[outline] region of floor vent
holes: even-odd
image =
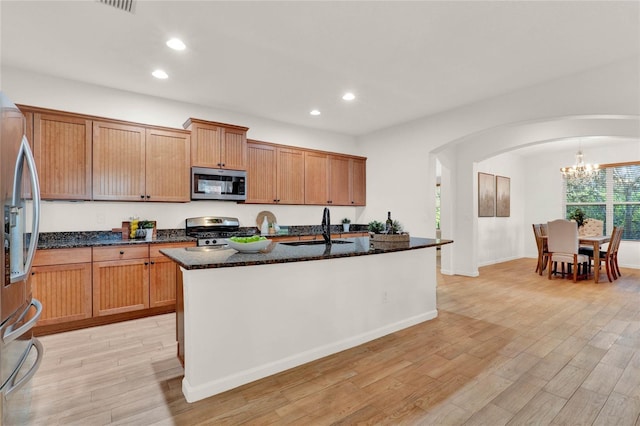
[[[130,13],[134,13],[135,9],[135,4],[136,0],[95,0],[98,2]]]

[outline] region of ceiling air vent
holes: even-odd
[[[95,0],[98,2],[130,13],[134,13],[135,5],[135,0]]]

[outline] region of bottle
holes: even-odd
[[[269,233],[269,225],[267,220],[267,216],[265,214],[261,228],[261,234],[264,235],[268,235]]]
[[[392,229],[393,222],[391,218],[391,214],[389,210],[388,215],[385,226],[387,234],[392,234],[393,232],[393,227]]]

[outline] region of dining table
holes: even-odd
[[[594,271],[594,280],[596,283],[599,282],[600,268],[600,247],[604,244],[610,242],[611,236],[603,235],[597,236],[579,236],[579,245],[588,245],[593,247]],[[544,240],[548,239],[546,235],[542,236]]]

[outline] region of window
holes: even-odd
[[[623,239],[640,241],[640,162],[604,165],[594,177],[584,180],[564,179],[565,191],[565,196],[564,200],[566,217],[578,208],[584,211],[587,217],[598,219],[604,221],[606,234],[610,234],[615,226],[624,226]]]

